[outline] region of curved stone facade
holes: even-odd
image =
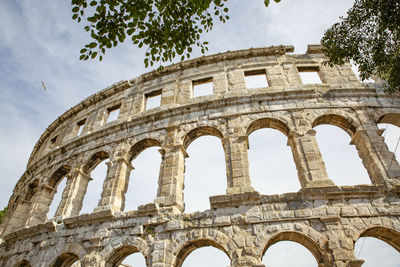
[[[213,246],[225,252],[233,266],[262,266],[261,261],[266,250],[275,243],[284,240],[296,241],[309,249],[320,266],[361,266],[363,261],[354,255],[354,243],[359,237],[372,236],[385,241],[400,251],[400,166],[385,144],[377,123],[385,122],[400,126],[400,97],[387,95],[375,84],[361,84],[354,75],[349,65],[330,67],[323,65],[324,58],[320,46],[310,45],[305,55],[287,54],[295,50],[290,46],[269,47],[230,52],[195,59],[166,67],[162,72],[151,72],[134,79],[120,82],[95,94],[69,110],[48,127],[35,146],[28,163],[27,169],[16,185],[8,206],[9,211],[2,225],[2,243],[0,247],[0,266],[69,266],[79,260],[82,266],[118,266],[127,255],[137,252],[144,256],[149,267],[179,267],[194,249],[204,246]],[[248,165],[248,134],[262,128],[274,128],[286,135],[296,166],[301,187],[300,192],[277,195],[261,195],[252,188]],[[210,209],[203,212],[184,213],[184,199],[183,195],[186,149],[192,141],[205,134],[220,138],[225,153],[227,186],[226,195],[210,196]],[[328,178],[315,137],[314,127],[321,124],[337,125],[349,134],[371,179],[371,185],[337,186]],[[140,206],[138,210],[123,212],[125,195],[132,166],[131,161],[145,149],[157,145],[162,156],[157,196],[153,203]],[[107,176],[103,183],[103,192],[97,206],[92,213],[79,215],[91,172],[104,159],[109,159]],[[68,180],[54,219],[46,216],[58,185],[64,179]],[[257,74],[267,75],[268,86],[250,90],[246,88],[245,76]],[[213,86],[213,94],[194,98],[193,86],[210,81]],[[302,84],[299,72],[317,72],[322,84]],[[161,95],[161,103],[159,107],[146,110],[146,100],[157,95]],[[106,123],[109,113],[119,110],[118,120]]]

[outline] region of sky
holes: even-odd
[[[0,146],[4,152],[0,154],[1,185],[0,192],[0,208],[5,207],[16,183],[25,170],[28,159],[34,145],[47,127],[69,108],[77,104],[85,98],[108,86],[121,80],[131,79],[151,70],[145,68],[143,63],[145,50],[134,47],[127,43],[108,51],[103,61],[79,61],[79,50],[90,40],[81,25],[73,21],[70,2],[65,0],[1,0],[0,6]],[[275,45],[294,45],[296,53],[305,53],[308,44],[318,44],[324,31],[344,15],[353,2],[349,0],[284,0],[278,4],[272,1],[269,8],[265,8],[262,0],[244,1],[229,0],[228,4],[230,20],[224,24],[216,22],[213,30],[202,37],[210,43],[207,55],[232,50]],[[249,155],[252,184],[262,194],[272,194],[297,191],[300,187],[290,150],[283,135],[275,130],[265,129],[251,133]],[[225,168],[221,143],[216,137],[200,137],[188,147],[189,157],[186,162],[186,179],[185,192],[186,212],[209,209],[208,196],[226,193]],[[333,126],[318,126],[317,138],[330,177],[338,184],[370,182],[353,146],[349,146],[349,136]],[[133,181],[128,190],[126,210],[136,209],[137,205],[152,202],[155,196],[160,157],[156,149],[148,149],[132,162],[135,168],[131,176]],[[369,239],[363,243],[361,256],[366,257],[383,250],[382,255],[374,256],[362,266],[377,266],[375,261],[382,256],[388,262],[384,267],[399,267],[398,253],[391,253],[390,246]],[[267,253],[262,261],[269,266],[279,266],[279,257],[291,251],[296,266],[312,266],[307,263],[299,263],[295,255],[304,255],[296,245],[281,242],[284,252]],[[221,253],[213,248],[202,248],[189,255],[183,267],[205,266],[201,261],[209,258],[217,259]],[[85,198],[83,212],[91,212],[97,203],[102,183],[91,183],[92,195]],[[393,151],[400,132],[396,127],[388,126],[386,137]],[[91,175],[99,180],[104,179],[105,165],[103,162]],[[201,56],[195,48],[192,57]],[[214,266],[228,266],[230,263],[219,263]],[[204,157],[210,150],[215,151],[211,156]],[[45,91],[42,86],[42,82],[47,86]],[[209,167],[201,168],[205,163]],[[207,186],[211,182],[214,187]],[[57,195],[53,203],[57,203]]]

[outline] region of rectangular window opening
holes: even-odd
[[[246,85],[247,89],[264,88],[269,86],[266,74],[266,72],[263,68],[262,70],[258,70],[246,71],[244,72]]]
[[[50,139],[50,143],[53,144],[55,144],[57,140],[58,135],[57,137],[57,135],[55,136],[54,137]]]
[[[298,67],[299,74],[303,84],[321,84],[322,82],[322,81],[319,75],[319,68],[317,67]]]
[[[211,95],[213,94],[213,81],[212,77],[208,77],[208,78],[197,80],[192,82],[193,92],[193,96],[194,98],[202,96]]]
[[[145,106],[145,110],[147,110],[159,107],[161,104],[161,98],[162,90],[158,90],[147,94],[145,94],[145,102],[146,100]]]
[[[117,105],[107,109],[108,116],[107,117],[106,123],[107,123],[117,120],[119,115],[121,105],[119,104]]]
[[[56,146],[56,142],[58,137],[58,135],[57,135],[52,138],[50,140],[49,148],[52,149]]]
[[[78,130],[77,131],[77,136],[80,136],[82,133],[86,120],[87,119],[84,119],[80,121],[77,123]]]

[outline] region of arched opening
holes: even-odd
[[[307,248],[300,244],[292,241],[280,241],[268,248],[266,252],[263,257],[262,263],[266,266],[271,267],[291,267],[295,266],[300,267],[318,267],[318,264],[315,259],[311,253]]]
[[[375,266],[384,267],[398,267],[400,262],[400,253],[387,243],[376,238],[370,237],[363,237],[358,239],[355,245],[355,254],[358,259],[362,259],[365,261],[362,267],[377,267]]]
[[[227,186],[226,177],[225,153],[220,139],[214,136],[211,136],[198,136],[185,142],[188,146],[187,151],[189,158],[186,159],[185,164],[186,169],[185,176],[184,194],[185,212],[203,211],[210,208],[209,200],[209,196],[225,194]]]
[[[50,266],[55,267],[80,267],[79,257],[76,254],[72,253],[63,253],[63,254],[57,257]]]
[[[381,134],[384,138],[385,143],[390,151],[394,154],[392,160],[390,161],[395,160],[399,161],[400,159],[400,146],[399,142],[400,138],[400,114],[390,113],[391,114],[386,114],[380,117],[378,121],[378,126],[379,128],[384,130],[385,131]],[[382,142],[380,150],[381,149],[382,150],[384,144]]]
[[[386,228],[382,227],[373,227],[363,232],[360,237],[355,244],[354,252],[357,258],[365,260],[363,267],[372,267],[376,266],[383,267],[398,267],[400,262],[400,233],[391,229]]]
[[[298,191],[301,187],[297,176],[297,172],[290,146],[287,146],[287,137],[278,130],[270,128],[264,128],[252,132],[249,136],[249,148],[248,152],[249,162],[249,168],[251,181],[253,188],[263,194],[277,194]]]
[[[158,141],[151,139],[145,139],[134,145],[131,150],[129,156],[132,162],[134,168],[130,174],[128,186],[125,196],[125,204],[124,209],[125,211],[136,210],[139,205],[141,205],[153,202],[157,195],[159,173],[161,161],[162,159],[159,151],[160,147],[160,143]]]
[[[66,186],[67,179],[66,176],[69,172],[70,171],[70,167],[65,165],[65,166],[60,167],[50,178],[48,183],[50,187],[55,189],[56,191],[55,193],[54,190],[50,196],[49,197],[49,201],[50,199],[51,203],[49,207],[49,211],[47,213],[47,218],[53,218],[55,215],[57,209],[62,199],[63,192]]]
[[[316,267],[325,262],[325,261],[322,255],[320,246],[310,238],[303,234],[296,232],[282,232],[272,237],[268,242],[263,251],[263,263],[267,266],[278,266],[276,267],[293,266],[306,267],[312,266]]]
[[[370,178],[354,145],[350,145],[352,137],[356,130],[355,126],[351,125],[347,120],[337,115],[327,115],[317,118],[313,125],[316,131],[316,139],[329,177],[335,184],[340,186],[344,185],[371,184]]]
[[[47,218],[52,218],[56,216],[56,212],[59,205],[62,199],[63,191],[64,191],[66,186],[67,181],[66,177],[59,182],[59,183],[56,188],[58,188],[55,190],[57,190],[53,197],[49,210],[47,214]]]
[[[94,208],[97,207],[99,200],[100,200],[104,181],[107,175],[108,167],[105,160],[109,158],[108,153],[102,151],[94,154],[87,163],[82,170],[88,176],[93,180],[89,179],[87,188],[82,205],[80,212],[80,214],[93,212]]]
[[[145,267],[147,266],[145,257],[143,256],[135,246],[127,245],[118,249],[114,252],[112,254],[107,261],[107,267],[110,266],[111,267],[118,266],[126,266]]]
[[[21,261],[15,265],[13,266],[16,267],[31,267],[31,263],[30,265],[29,261],[25,260],[23,260]]]
[[[205,239],[203,240],[197,240],[190,243],[183,247],[176,257],[175,263],[174,267],[197,267],[204,266],[213,267],[230,266],[230,259],[228,254],[221,245],[211,240]]]

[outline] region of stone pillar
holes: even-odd
[[[324,163],[315,137],[316,131],[312,129],[303,134],[300,134],[296,132],[291,131],[288,138],[288,144],[291,148],[298,173],[298,175],[302,188],[316,187],[333,186],[334,184],[328,177]]]
[[[177,104],[184,104],[191,100],[193,94],[192,91],[193,91],[192,86],[192,81],[190,80],[182,80],[184,81],[179,81],[177,85],[178,87],[177,92],[178,90],[177,100],[176,98]]]
[[[87,188],[89,181],[93,179],[87,174],[83,172],[79,169],[75,169],[75,172],[71,175],[67,175],[68,180],[65,188],[63,193],[61,202],[56,212],[56,217],[61,216],[62,218],[66,218],[79,215],[80,210],[81,210],[84,197],[86,193]]]
[[[124,158],[120,157],[112,162],[108,162],[106,163],[108,167],[106,180],[104,182],[103,189],[99,203],[98,207],[94,208],[94,212],[107,210],[116,211],[123,211],[125,204],[125,194],[127,190],[129,181],[130,173],[134,167]]]
[[[182,145],[177,145],[171,146],[167,146],[164,151],[162,148],[160,151],[162,154],[162,160],[160,168],[157,197],[155,202],[161,207],[170,207],[174,211],[182,212],[184,209],[183,195],[184,183],[185,160],[188,156],[187,152]]]
[[[27,220],[27,216],[31,207],[31,202],[26,200],[20,199],[16,205],[15,209],[12,213],[7,215],[3,222],[2,227],[3,225],[2,236],[8,235],[6,234],[13,232],[18,229],[20,229],[25,226]]]
[[[48,212],[54,196],[56,192],[56,189],[51,187],[47,185],[42,185],[41,188],[40,192],[36,193],[32,201],[32,206],[29,212],[28,218],[29,218],[26,224],[28,226],[33,226],[42,223],[46,222],[47,218],[47,214]]]
[[[393,153],[389,151],[383,137],[381,136],[384,130],[382,130],[377,127],[370,126],[368,129],[363,129],[359,130],[353,135],[351,143],[355,145],[362,160],[364,167],[366,168],[371,180],[375,184],[384,184],[389,187],[397,185],[400,186],[400,166]]]
[[[174,140],[177,140],[177,134],[180,128],[176,126],[167,127],[167,135],[166,139],[167,141],[165,148],[161,148],[159,151],[162,156],[162,160],[160,166],[158,185],[157,197],[155,200],[155,204],[162,208],[163,206],[166,211],[181,213],[184,209],[183,194],[185,166],[185,158],[189,157],[182,144],[176,144]]]
[[[225,153],[226,168],[227,178],[227,187],[226,194],[237,194],[255,191],[251,185],[250,177],[249,173],[248,148],[248,136],[239,136],[236,134],[232,134],[222,140],[223,145]]]

